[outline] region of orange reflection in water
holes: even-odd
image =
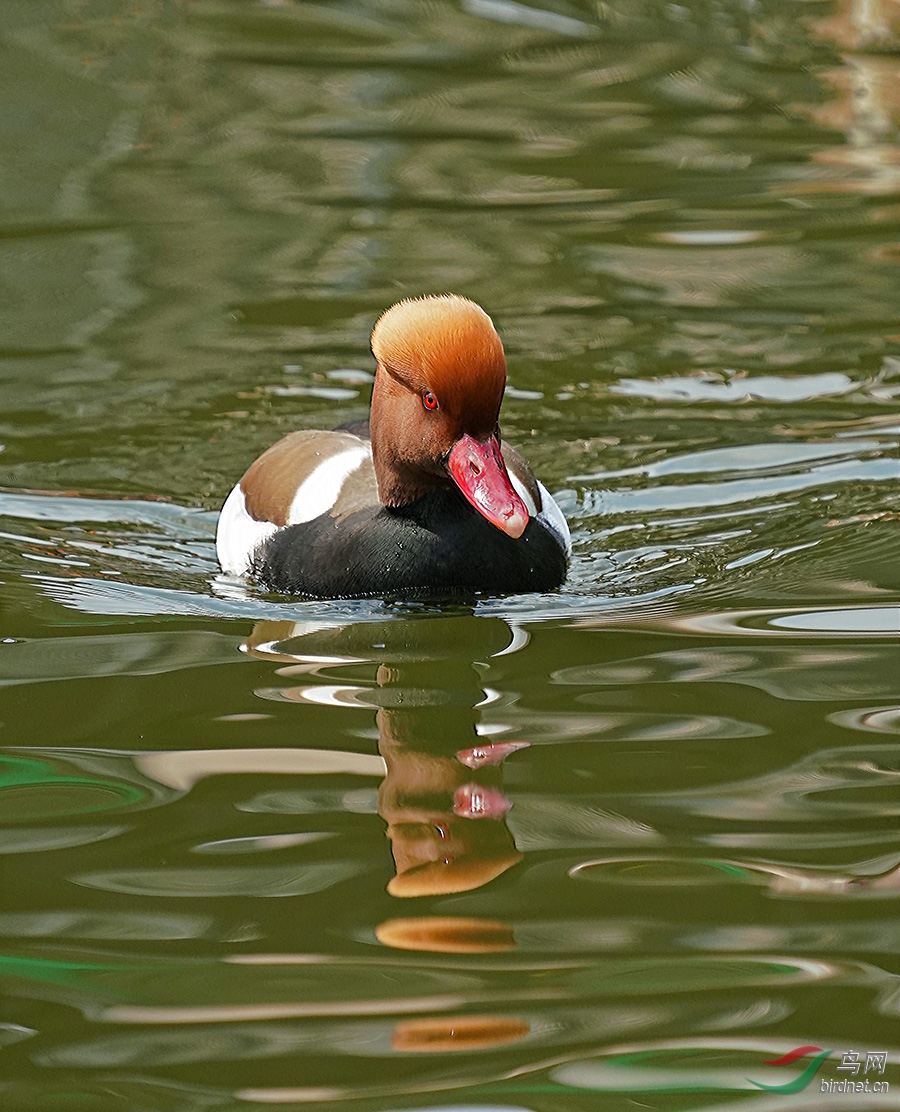
[[[504,921],[461,916],[427,916],[388,920],[376,927],[376,936],[382,944],[394,948],[414,951],[465,954],[496,953],[515,949],[516,945],[512,927]]]
[[[397,1024],[392,1035],[391,1045],[394,1050],[410,1053],[460,1052],[491,1048],[519,1041],[530,1033],[530,1025],[522,1019],[499,1016],[458,1016],[404,1020]]]
[[[334,706],[376,707],[379,755],[357,755],[363,769],[384,768],[377,808],[387,827],[396,873],[386,887],[391,896],[409,898],[466,892],[488,884],[522,859],[505,820],[512,804],[502,789],[502,763],[510,754],[530,744],[524,741],[489,741],[478,736],[479,707],[487,699],[470,651],[455,644],[433,644],[433,623],[417,623],[402,627],[402,644],[392,647],[393,624],[364,628],[317,623],[261,622],[256,625],[243,650],[259,658],[279,662],[278,674],[293,677],[304,675],[320,682],[262,692],[264,697]],[[322,681],[321,668],[371,662],[373,644],[382,652],[375,678],[338,686]],[[506,623],[478,623],[477,630],[503,634],[496,648],[506,650],[518,641]],[[336,771],[333,754],[323,755],[322,772]],[[414,643],[421,632],[422,645]]]
[[[832,96],[826,104],[809,109],[809,114],[823,126],[843,132],[846,141],[841,145],[822,149],[813,155],[814,162],[834,170],[824,178],[794,186],[791,192],[846,193],[880,196],[892,194],[900,184],[900,154],[896,142],[897,131],[900,126],[900,58],[896,55],[900,41],[900,7],[895,0],[840,0],[828,20],[812,22],[810,29],[815,36],[837,46],[842,52],[841,65],[821,75]]]

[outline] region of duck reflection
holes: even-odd
[[[243,649],[254,656],[288,664],[277,671],[282,675],[316,674],[319,680],[327,666],[357,664],[380,658],[374,684],[333,687],[315,685],[279,689],[281,699],[321,702],[325,696],[337,703],[375,706],[379,751],[386,772],[378,794],[378,812],[386,823],[396,871],[386,890],[399,898],[447,895],[474,890],[497,878],[522,859],[505,820],[512,804],[502,787],[504,759],[529,743],[522,741],[491,741],[479,736],[480,707],[487,698],[478,670],[479,660],[518,646],[521,636],[501,620],[443,616],[439,623],[427,620],[328,626],[317,623],[258,622]],[[440,931],[424,948],[435,948]],[[394,936],[389,928],[384,939],[390,945]]]
[[[467,892],[491,881],[522,859],[504,819],[512,804],[502,790],[502,760],[522,743],[477,745],[476,728],[478,713],[474,706],[484,697],[471,665],[453,667],[450,686],[436,688],[434,664],[382,665],[377,672],[381,705],[376,715],[380,752],[386,763],[386,774],[379,792],[378,811],[386,823],[397,874],[387,885],[389,893],[400,898]]]

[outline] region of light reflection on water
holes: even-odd
[[[605,784],[582,789],[606,764],[603,748],[660,747],[685,755],[684,744],[767,736],[774,726],[707,715],[675,717],[620,708],[604,717],[569,701],[555,711],[555,726],[530,746],[527,695],[505,671],[532,658],[534,641],[551,631],[534,625],[529,636],[495,616],[425,614],[403,620],[258,622],[242,645],[253,698],[281,699],[292,716],[311,709],[376,725],[353,726],[342,748],[309,746],[94,752],[29,748],[31,761],[55,770],[42,789],[52,799],[55,783],[104,783],[117,793],[136,792],[129,825],[82,830],[82,841],[128,839],[141,806],[167,810],[212,783],[236,785],[225,797],[238,814],[314,826],[183,842],[178,861],[135,868],[132,850],[103,851],[103,868],[67,872],[74,888],[177,901],[252,901],[256,922],[224,925],[220,914],[159,916],[158,926],[94,912],[0,918],[0,929],[18,939],[43,938],[42,952],[7,961],[6,974],[24,997],[78,1008],[89,1027],[31,1056],[39,1069],[158,1070],[205,1063],[296,1062],[326,1083],[244,1085],[242,1103],[285,1104],[386,1097],[398,1086],[419,1093],[502,1084],[502,1079],[539,1074],[561,1094],[595,1090],[651,1091],[677,1084],[678,1072],[607,1073],[572,1048],[582,1042],[642,1036],[661,1054],[663,1033],[677,1027],[687,1045],[723,1048],[722,1031],[787,1022],[803,984],[865,985],[889,1013],[893,981],[876,961],[896,943],[895,924],[829,918],[825,908],[793,925],[773,926],[758,898],[821,903],[897,895],[897,858],[885,853],[894,811],[887,797],[868,800],[860,789],[896,780],[896,746],[819,750],[793,765],[734,781],[722,766],[715,783],[652,793]],[[636,691],[643,682],[698,684],[778,674],[781,700],[883,698],[878,645],[820,648],[807,646],[686,649],[558,670],[555,685]],[[259,898],[323,899],[333,888],[350,895],[374,867],[389,897],[415,898],[411,913],[357,911],[309,932],[316,915],[295,921],[283,951],[268,952]],[[334,1068],[345,1060],[421,1061],[413,1077],[403,1069],[390,1081],[335,1084]],[[198,960],[123,948],[129,940],[219,938],[226,946]],[[733,888],[760,893],[735,922],[723,923],[705,894]],[[705,1073],[695,1059],[688,1066],[693,1085],[717,1090],[745,1087],[742,1074]],[[388,878],[372,853],[372,821],[386,824],[397,874]],[[152,632],[144,648],[174,676],[205,662],[160,650]],[[807,678],[837,660],[846,686],[810,692]],[[588,917],[579,889],[599,886],[611,905],[602,918]],[[580,752],[554,768],[532,757],[575,740]],[[677,675],[636,670],[636,663],[672,658]],[[421,900],[443,898],[443,915],[422,915]],[[650,644],[673,636],[643,619]],[[101,956],[83,947],[93,938],[114,944]],[[253,792],[258,778],[276,776],[281,787]],[[805,638],[801,628],[774,627],[776,637]],[[664,920],[646,900],[655,893],[667,903]],[[379,792],[358,786],[360,779],[381,781]],[[135,680],[148,672],[131,653]],[[452,1075],[434,1063],[452,1054]],[[255,731],[267,720],[239,715]],[[764,1041],[745,1045],[756,1062]],[[289,775],[311,787],[283,787]],[[714,845],[740,850],[709,856]]]
[[[236,733],[216,746],[6,749],[36,762],[27,813],[7,810],[21,850],[80,853],[58,876],[69,896],[55,911],[7,913],[0,922],[19,959],[4,970],[16,998],[80,1013],[77,1026],[29,1053],[35,1070],[121,1078],[134,1100],[158,1107],[200,1107],[234,1098],[242,1108],[364,1100],[383,1108],[394,1093],[482,1092],[489,1108],[518,1085],[569,1101],[581,1093],[653,1093],[688,1083],[701,1091],[744,1090],[772,1040],[729,1041],[728,1031],[790,1028],[814,985],[870,995],[872,1016],[892,1016],[895,985],[881,962],[897,948],[894,919],[846,915],[896,898],[897,747],[856,741],[778,756],[768,743],[787,740],[771,703],[822,706],[835,731],[885,736],[897,698],[892,609],[877,605],[697,611],[676,603],[654,616],[640,600],[608,612],[574,595],[567,618],[501,600],[451,614],[416,604],[286,604],[255,598],[251,590],[239,604],[255,615],[294,612],[294,621],[261,618],[254,626],[43,637],[8,645],[8,688],[160,677],[174,691],[234,665],[241,697],[228,708],[214,695],[215,719]],[[214,595],[179,589],[158,608],[159,587],[123,584],[156,615],[217,614]],[[676,1065],[609,1070],[585,1044],[612,1056],[639,1045],[663,1060],[673,1030],[694,1053]],[[172,1069],[198,1071],[227,1061],[234,1088],[163,1081]],[[82,903],[104,893],[111,899],[155,901],[148,918]],[[161,955],[149,947],[183,939],[205,944],[203,956]],[[173,839],[171,808],[196,807],[216,800]],[[293,905],[314,904],[283,927],[260,904]],[[113,823],[64,826],[96,811],[98,790]],[[282,745],[266,744],[266,728],[284,722]],[[788,923],[770,909],[772,899],[792,909]],[[757,745],[737,762],[724,747]],[[537,659],[545,671],[539,689],[531,676]],[[671,696],[690,691],[694,711]],[[394,868],[385,870],[385,831]],[[259,1072],[273,1064],[282,1082]]]
[[[105,0],[42,7],[8,0],[4,12],[4,201],[0,319],[0,605],[0,858],[1,1106],[25,1112],[238,1109],[347,1103],[371,1112],[404,1108],[531,1112],[683,1102],[704,1109],[894,1108],[897,1093],[822,1094],[847,1049],[887,1052],[884,1078],[896,1087],[898,731],[897,648],[898,306],[897,15],[889,0],[733,4],[435,3],[124,5]],[[218,574],[213,551],[215,510],[237,474],[264,446],[295,426],[328,427],[363,414],[373,365],[366,344],[374,316],[398,297],[447,288],[482,300],[502,331],[511,364],[503,434],[523,448],[570,518],[576,547],[569,581],[559,594],[455,603],[281,600]],[[808,1089],[765,1093],[758,1084],[792,1085],[813,1056],[777,1067],[765,1062],[810,1045],[829,1052]]]

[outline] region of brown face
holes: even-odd
[[[410,473],[407,477],[411,482],[420,471],[426,476],[439,476],[442,483],[447,481],[445,462],[453,446],[463,433],[464,415],[452,411],[445,401],[442,405],[441,395],[426,382],[421,385],[408,382],[392,368],[379,362],[372,405],[372,428],[376,459],[385,454],[394,468]],[[488,417],[489,424],[480,431],[484,439],[492,435],[497,426],[497,413]]]
[[[378,365],[370,419],[376,473],[382,503],[391,506],[405,505],[434,489],[453,483],[484,517],[513,537],[522,535],[529,513],[512,486],[500,452],[498,418],[507,374],[502,345],[488,316],[477,305],[460,297],[446,296],[402,302],[387,311],[374,328],[372,346]]]

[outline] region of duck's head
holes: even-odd
[[[519,538],[528,524],[528,510],[512,484],[501,451],[498,418],[506,380],[506,363],[502,344],[488,315],[473,302],[456,294],[404,300],[387,310],[375,325],[371,347],[378,364],[372,401],[371,430],[375,470],[382,504],[394,507],[404,506],[433,490],[454,484],[478,512],[511,537]]]

